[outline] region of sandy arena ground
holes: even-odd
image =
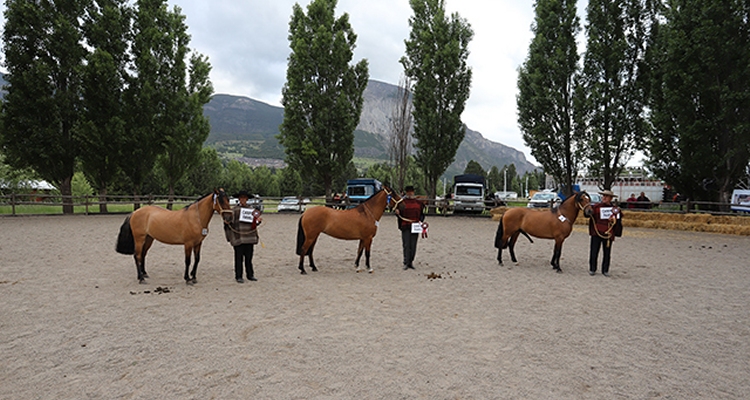
[[[258,282],[236,283],[233,278],[232,249],[224,240],[220,218],[214,216],[203,248],[196,286],[183,283],[183,247],[155,244],[147,257],[148,285],[138,285],[132,257],[116,254],[113,245],[125,215],[101,216],[2,217],[0,225],[0,399],[170,398],[202,399],[750,399],[750,238],[738,236],[629,228],[613,245],[612,278],[587,274],[588,234],[578,225],[564,246],[561,262],[564,274],[555,274],[549,265],[553,241],[519,239],[516,265],[505,252],[505,266],[498,266],[493,241],[497,224],[488,218],[430,217],[429,239],[420,240],[415,271],[402,271],[400,238],[393,215],[384,216],[371,253],[375,274],[353,272],[356,244],[321,236],[315,253],[319,272],[300,276],[294,251],[298,215],[267,215],[260,232],[264,247],[257,246],[254,261]]]

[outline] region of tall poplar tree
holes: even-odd
[[[291,52],[288,59],[287,79],[282,91],[282,104],[284,108],[284,119],[280,127],[279,141],[285,148],[287,163],[302,174],[304,179],[312,178],[323,183],[327,200],[332,198],[332,183],[345,171],[354,154],[354,131],[359,122],[363,101],[362,95],[369,79],[367,60],[362,60],[354,66],[350,66],[357,37],[350,25],[348,14],[335,18],[336,0],[314,0],[307,6],[307,15],[298,4],[294,5],[289,27],[289,37]]]
[[[411,94],[409,90],[411,86],[411,82],[409,78],[403,77],[398,87],[391,119],[391,134],[389,151],[390,159],[394,162],[395,178],[395,186],[397,190],[403,190],[405,183],[405,179],[409,164],[409,160],[411,153],[411,137],[413,122]]]
[[[648,164],[656,175],[675,187],[680,193],[691,199],[728,202],[735,186],[746,175],[750,156],[750,33],[750,7],[745,0],[674,0],[667,4],[663,26],[659,26],[649,57],[650,70],[654,71],[649,101],[653,130],[646,147]]]
[[[468,22],[456,13],[446,16],[444,0],[409,0],[414,14],[408,21],[411,28],[409,39],[405,41],[407,54],[399,60],[404,67],[406,76],[415,83],[412,89],[414,124],[414,146],[417,150],[415,160],[425,175],[428,197],[436,198],[438,179],[454,160],[457,150],[465,135],[465,127],[460,120],[470,93],[472,73],[467,63],[469,43],[473,37],[473,32]]]
[[[587,43],[583,70],[576,84],[576,134],[586,138],[585,151],[589,175],[602,177],[603,189],[610,189],[634,153],[637,141],[647,133],[643,87],[639,79],[644,59],[647,29],[644,0],[589,0],[587,8]]]
[[[63,197],[63,213],[73,213],[71,184],[79,151],[78,130],[80,126],[82,105],[82,75],[88,51],[84,46],[81,22],[87,0],[74,0],[62,2],[18,0],[6,0],[5,25],[2,34],[8,85],[2,110],[3,127],[2,148],[7,163],[16,168],[31,168],[44,179],[58,186]]]
[[[556,181],[564,185],[564,190],[569,196],[582,158],[582,139],[574,132],[574,113],[573,109],[574,87],[574,80],[577,74],[579,57],[575,38],[580,29],[580,23],[576,11],[576,0],[537,0],[535,7],[535,18],[532,28],[534,36],[530,45],[528,57],[519,70],[518,84],[519,92],[517,97],[518,119],[525,143],[531,150],[531,154]]]
[[[100,212],[107,212],[107,193],[109,184],[115,179],[119,171],[119,163],[120,150],[124,144],[126,119],[123,106],[123,96],[127,74],[131,16],[132,12],[124,0],[95,0],[90,3],[84,23],[84,30],[87,41],[92,49],[88,56],[83,75],[83,101],[85,108],[80,134],[81,151],[80,156],[81,167],[87,179],[98,192],[100,203]]]

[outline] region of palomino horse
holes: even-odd
[[[196,284],[196,272],[199,261],[202,242],[208,233],[208,224],[215,211],[223,215],[225,223],[231,222],[233,216],[227,195],[223,189],[214,189],[213,193],[205,195],[189,206],[180,210],[172,211],[156,206],[147,206],[140,208],[127,217],[121,227],[117,242],[116,251],[122,254],[134,254],[139,283],[144,283],[144,279],[149,277],[145,269],[145,257],[154,240],[169,244],[184,244],[185,254],[185,271],[184,278],[187,284]],[[188,275],[191,259],[191,251],[195,256],[192,271]]]
[[[359,245],[355,265],[357,272],[361,271],[359,264],[363,249],[365,253],[367,270],[372,274],[373,270],[370,265],[370,251],[373,238],[376,234],[379,222],[387,206],[394,206],[400,198],[390,188],[384,187],[365,201],[354,208],[346,210],[338,210],[321,206],[307,209],[300,218],[298,225],[297,243],[296,254],[300,256],[299,267],[301,274],[306,274],[304,267],[304,258],[306,254],[309,258],[311,271],[317,271],[312,255],[314,247],[320,234],[324,233],[337,239],[350,240],[359,240]]]
[[[495,240],[495,245],[498,249],[497,261],[502,265],[502,249],[508,247],[513,262],[517,262],[514,251],[514,246],[520,233],[532,241],[529,235],[539,238],[556,240],[551,265],[558,272],[562,272],[559,263],[563,242],[569,236],[580,209],[584,211],[584,216],[588,217],[591,211],[590,198],[586,192],[580,192],[567,198],[559,207],[541,211],[524,208],[511,208],[503,214],[498,227]]]

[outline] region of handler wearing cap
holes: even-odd
[[[396,208],[395,212],[398,217],[398,226],[401,231],[403,251],[403,270],[414,269],[413,262],[416,254],[417,244],[420,232],[424,232],[422,222],[424,219],[424,203],[415,197],[415,190],[413,186],[409,185],[404,188],[405,194]]]
[[[247,204],[250,197],[249,191],[242,190],[235,195],[239,202],[237,206],[233,207],[233,217],[232,222],[224,225],[226,240],[234,247],[234,260],[235,278],[238,283],[244,283],[243,276],[243,258],[247,279],[251,281],[256,281],[254,274],[252,259],[254,251],[254,245],[258,243],[259,239],[257,232],[257,227],[262,221],[259,211]]]
[[[602,197],[602,202],[592,205],[592,213],[589,222],[589,233],[591,237],[590,245],[589,270],[589,275],[595,275],[597,268],[597,261],[600,248],[603,248],[602,273],[605,277],[610,277],[609,270],[610,264],[611,246],[616,236],[621,236],[622,230],[621,218],[622,214],[619,208],[611,203],[616,194],[609,190],[598,192]]]

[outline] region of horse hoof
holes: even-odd
[[[147,284],[145,280],[144,279],[140,279],[139,282],[139,284]]]
[[[356,267],[355,272],[358,273],[362,272],[362,269],[361,268],[357,268]]]
[[[192,280],[186,280],[186,284],[190,286],[194,285],[195,282]]]
[[[315,267],[313,267],[310,269],[314,272],[316,272],[319,270]]]
[[[368,271],[368,273],[372,274],[374,271],[372,268],[369,268]]]
[[[196,284],[197,283],[197,279],[196,278],[192,278],[192,281],[191,279],[192,284]]]
[[[560,268],[556,268],[554,269],[556,273],[561,273],[563,272]]]
[[[307,273],[306,271],[302,270],[301,269],[301,274],[304,275],[308,274]]]

